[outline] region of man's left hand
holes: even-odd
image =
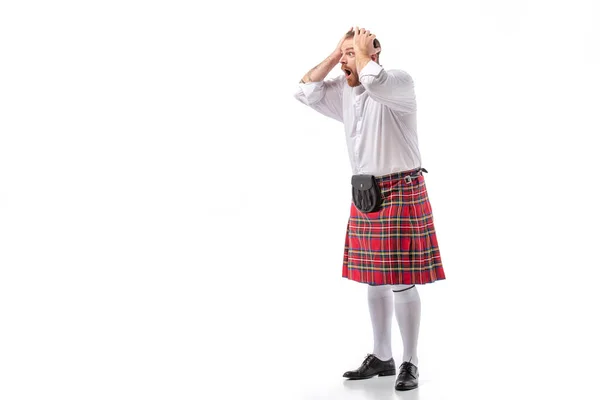
[[[369,57],[374,54],[378,53],[380,50],[379,48],[375,49],[373,42],[376,36],[363,28],[356,27],[354,30],[355,33],[353,41],[354,53],[364,55]]]

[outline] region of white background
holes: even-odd
[[[597,1],[388,1],[218,2],[121,0],[97,2],[3,1],[0,6],[0,399],[409,399],[600,398],[595,380],[598,372],[598,203],[598,95],[600,88],[599,8]],[[381,64],[410,72],[416,84],[420,144],[447,280],[420,288],[423,308],[420,342],[421,388],[403,395],[393,392],[393,379],[378,378],[355,385],[344,384],[340,374],[357,366],[372,347],[365,286],[340,278],[343,244],[350,203],[350,169],[341,125],[310,110],[292,98],[300,78],[332,51],[342,34],[355,24],[371,30],[382,42]],[[401,358],[401,340],[394,322],[394,356]]]

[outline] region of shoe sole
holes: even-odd
[[[388,376],[395,375],[395,369],[393,369],[389,370],[383,371],[377,374],[372,375],[363,377],[349,377],[346,379],[351,380],[358,380],[369,379],[375,376]]]
[[[398,391],[407,391],[412,390],[418,388],[418,385],[417,385],[413,387],[404,388],[400,387],[402,388],[394,388]]]

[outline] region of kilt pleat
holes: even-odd
[[[373,285],[400,284],[424,284],[446,279],[439,250],[432,212],[423,175],[407,183],[401,176],[401,172],[376,178],[382,194],[383,202],[379,212],[363,213],[352,204],[346,233],[342,277],[352,280]]]

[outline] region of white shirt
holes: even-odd
[[[325,115],[344,123],[349,157],[353,174],[368,174],[379,176],[421,167],[421,159],[418,144],[416,124],[416,101],[413,80],[407,73],[401,70],[385,70],[378,64],[371,60],[360,72],[359,79],[362,84],[356,87],[349,86],[344,75],[320,82],[301,84],[295,95],[296,99]]]

